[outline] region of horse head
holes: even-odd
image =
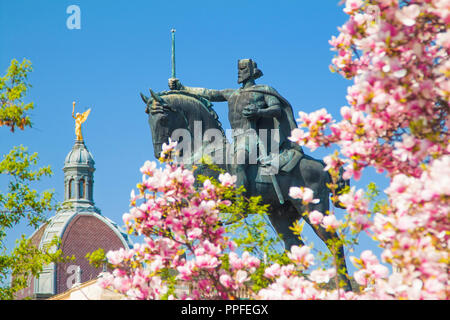
[[[188,129],[188,125],[185,115],[172,104],[161,96],[150,89],[151,97],[147,97],[141,93],[141,97],[146,105],[146,109],[145,111],[148,115],[148,120],[151,130],[152,139],[154,148],[154,154],[156,158],[159,158],[162,148],[163,143],[167,143],[173,132],[177,129]]]
[[[141,96],[146,105],[146,111],[149,117],[148,119],[151,130],[155,156],[158,158],[162,148],[162,144],[167,142],[170,137],[172,141],[178,141],[179,160],[187,165],[194,164],[198,165],[204,160],[210,159],[213,162],[222,166],[226,166],[226,148],[227,140],[223,129],[218,117],[209,101],[197,95],[181,90],[174,90],[157,93],[150,90],[151,96],[148,98],[141,93]]]

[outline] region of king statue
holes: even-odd
[[[292,142],[288,139],[293,129],[297,127],[293,114],[292,105],[271,86],[255,84],[255,80],[261,77],[263,73],[252,59],[240,59],[238,63],[238,83],[242,86],[238,89],[228,89],[218,90],[202,88],[195,88],[182,85],[177,78],[169,78],[169,89],[174,90],[183,90],[203,97],[213,102],[228,102],[228,117],[233,133],[233,163],[240,163],[235,167],[237,178],[237,185],[243,185],[249,194],[254,190],[248,190],[255,184],[248,181],[261,178],[258,174],[257,166],[265,166],[273,168],[275,162],[277,172],[289,173],[301,159],[303,155],[303,149],[297,144]],[[255,142],[255,132],[256,134],[256,143],[259,147],[258,160],[257,165],[251,161],[252,147]],[[284,202],[274,174],[272,172],[271,178],[268,182],[272,182],[279,198],[280,204]],[[261,139],[261,132],[271,133],[271,139]],[[277,137],[273,138],[272,132],[277,132]],[[277,152],[266,153],[268,150],[276,150]]]

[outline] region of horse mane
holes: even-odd
[[[213,104],[208,100],[207,99],[195,94],[180,90],[173,90],[169,91],[162,91],[157,94],[163,97],[165,96],[176,95],[182,95],[191,97],[199,101],[203,108],[212,118],[215,122],[217,126],[217,127],[221,132],[224,138],[225,136],[225,132],[223,129],[221,122],[220,123],[218,115],[216,112],[213,108]],[[180,103],[180,105],[184,105],[182,104]]]

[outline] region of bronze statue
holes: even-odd
[[[173,90],[182,90],[203,97],[212,102],[228,101],[230,124],[233,130],[234,157],[237,164],[237,157],[242,159],[236,168],[237,184],[243,185],[250,194],[254,193],[251,189],[253,185],[248,181],[257,179],[257,163],[251,163],[250,158],[251,149],[250,140],[257,138],[259,166],[270,166],[274,155],[267,154],[267,151],[276,149],[277,165],[282,171],[288,172],[294,168],[296,163],[301,159],[303,152],[300,146],[287,139],[296,126],[291,105],[272,87],[265,85],[256,85],[255,80],[263,75],[262,71],[257,68],[257,64],[251,59],[240,59],[238,63],[238,83],[243,86],[238,89],[213,90],[209,89],[188,87],[181,84],[178,79],[173,78],[169,79],[169,88]],[[271,133],[274,129],[278,130],[279,138],[275,142],[273,138],[267,141],[261,141],[258,134],[263,130]],[[277,192],[280,203],[284,203],[284,198],[274,174],[269,174],[271,182]],[[270,143],[277,143],[276,148]]]
[[[256,85],[255,80],[262,76],[262,72],[252,59],[243,59],[238,61],[238,83],[242,85],[239,89],[214,90],[203,88],[194,88],[182,85],[175,76],[174,57],[172,55],[172,76],[169,80],[170,91],[155,93],[151,90],[151,97],[140,94],[145,104],[152,136],[155,156],[159,157],[162,143],[167,142],[169,137],[182,143],[190,155],[182,161],[189,164],[205,155],[215,159],[215,164],[238,177],[237,186],[243,185],[247,191],[247,196],[262,196],[263,203],[270,205],[269,218],[277,233],[281,235],[287,250],[294,245],[303,245],[302,240],[289,228],[302,217],[308,223],[319,237],[338,256],[338,268],[347,274],[343,245],[332,245],[328,240],[339,240],[338,234],[327,230],[321,226],[311,224],[308,216],[302,216],[303,212],[317,210],[324,213],[329,211],[330,191],[326,184],[331,182],[330,174],[324,170],[325,163],[303,153],[302,149],[288,139],[296,125],[291,105],[274,89],[266,85]],[[210,101],[228,101],[229,121],[234,132],[231,145],[226,136],[216,113]],[[303,186],[313,190],[314,196],[319,202],[305,206],[300,199],[294,199],[289,196],[289,189],[294,186]],[[273,139],[262,139],[260,132],[276,131],[279,135]],[[349,181],[342,179],[342,173],[338,184],[338,191],[348,185]],[[210,175],[206,168],[197,165],[196,173]],[[341,275],[347,290],[351,290],[350,282],[347,276]],[[232,160],[230,164],[228,156],[222,153],[222,149],[230,150]],[[255,142],[258,147],[256,161],[252,162]],[[207,133],[211,131],[218,132],[211,141]],[[179,139],[173,135],[184,131],[184,136]],[[267,169],[274,167],[273,162],[278,166],[275,172]],[[208,148],[214,140],[216,145],[214,149]],[[200,135],[201,143],[194,143]],[[235,161],[242,155],[243,162]],[[174,29],[171,39],[174,43]],[[197,130],[200,122],[201,131]],[[335,206],[340,207],[338,202]]]

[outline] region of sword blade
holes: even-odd
[[[171,30],[172,36],[172,51],[171,55],[172,65],[172,78],[176,78],[176,74],[175,57],[175,29],[173,29]]]

